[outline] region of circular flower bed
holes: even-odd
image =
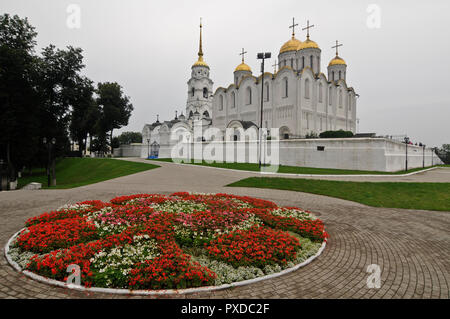
[[[178,289],[227,284],[255,278],[278,272],[296,265],[315,255],[328,236],[324,229],[323,222],[306,211],[293,207],[279,207],[272,202],[254,198],[222,194],[192,194],[182,192],[167,196],[156,194],[143,194],[117,197],[106,203],[99,201],[88,201],[64,207],[28,220],[25,228],[10,243],[8,256],[23,269],[47,278],[65,282],[70,274],[66,271],[69,265],[77,264],[81,271],[81,283],[86,287],[138,289]]]

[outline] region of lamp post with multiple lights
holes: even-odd
[[[265,59],[269,59],[271,58],[271,54],[270,52],[266,52],[264,53],[258,53],[257,55],[257,59],[262,60],[261,65],[261,104],[260,115],[259,136],[259,167],[261,170],[262,145],[262,139],[263,135],[262,131],[263,115],[264,90],[264,63]]]

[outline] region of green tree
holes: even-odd
[[[443,144],[442,146],[437,152],[438,155],[445,164],[450,164],[450,144]]]
[[[68,149],[69,145],[68,134],[68,127],[70,119],[70,113],[72,106],[78,103],[79,98],[77,94],[80,88],[78,85],[81,81],[79,72],[84,68],[83,62],[82,49],[69,46],[64,50],[57,49],[53,44],[43,49],[39,65],[40,76],[39,89],[44,102],[44,111],[42,115],[42,125],[41,130],[45,137],[55,137],[57,140],[57,153],[61,154]]]
[[[96,123],[99,114],[99,110],[93,96],[95,89],[92,81],[85,77],[80,77],[74,87],[73,86],[72,107],[69,129],[72,140],[77,142],[81,150],[86,150],[86,141],[88,134],[95,134],[95,130],[92,130]]]
[[[33,162],[39,150],[38,142],[39,138],[39,114],[41,110],[40,97],[35,89],[36,81],[36,58],[34,54],[35,38],[37,34],[26,18],[22,19],[16,15],[12,17],[8,14],[0,15],[0,158],[5,159],[8,164],[9,174],[14,181],[16,174],[16,169]]]
[[[119,144],[123,144],[128,145],[132,143],[142,143],[142,134],[139,132],[123,132],[118,136]]]
[[[104,83],[98,83],[97,94],[98,96],[97,103],[101,111],[100,123],[98,126],[102,133],[109,132],[110,142],[112,141],[113,131],[127,125],[130,117],[133,110],[133,106],[130,102],[128,96],[124,95],[122,88],[118,83],[114,82],[113,83],[108,82]]]

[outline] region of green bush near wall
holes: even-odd
[[[326,131],[319,134],[320,138],[350,138],[354,136],[354,134],[350,131],[339,130],[337,131]]]

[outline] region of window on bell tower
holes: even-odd
[[[203,96],[204,98],[208,98],[208,90],[205,86],[205,88],[203,88]]]
[[[195,93],[195,89],[196,88],[192,87],[191,92],[192,97],[194,97]]]

